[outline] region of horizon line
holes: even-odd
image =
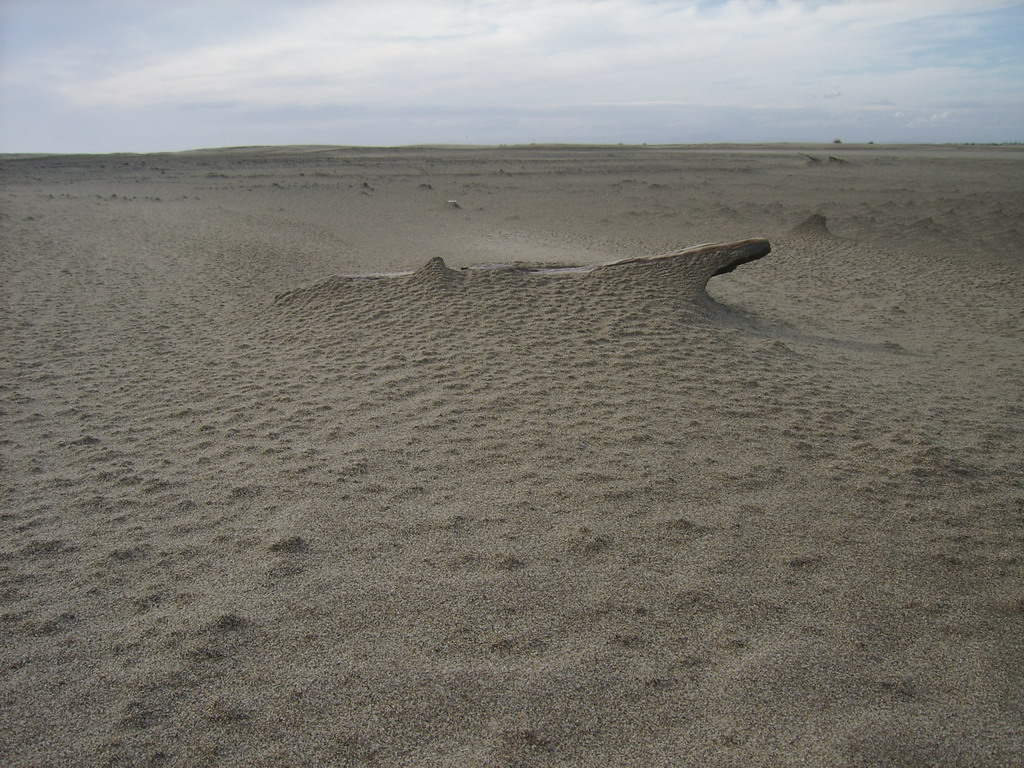
[[[756,142],[670,142],[662,143],[640,142],[536,142],[514,143],[418,143],[387,145],[367,144],[263,144],[198,147],[175,150],[91,152],[15,151],[0,151],[0,160],[23,157],[94,156],[135,156],[267,150],[304,150],[309,151],[435,149],[442,150],[578,148],[624,149],[755,148],[788,148],[793,147],[816,148],[876,149],[893,148],[1011,147],[1024,145],[1024,141],[978,142],[971,141],[953,142],[848,142],[782,141]]]

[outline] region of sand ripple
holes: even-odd
[[[8,161],[3,196],[3,346],[0,757],[8,765],[1010,765],[1022,751],[1020,688],[1024,412],[1021,265],[970,238],[975,219],[1005,232],[1019,228],[1019,169],[1011,162],[881,154],[840,166],[774,151],[755,155],[576,148],[571,150],[321,152]],[[742,237],[753,224],[771,236],[773,254],[728,273],[711,257],[575,268],[714,238]],[[566,262],[462,270],[462,264],[533,255]],[[406,272],[367,280],[328,275]]]

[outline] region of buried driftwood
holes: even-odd
[[[600,295],[642,296],[649,300],[670,299],[672,303],[706,301],[706,284],[712,277],[733,271],[739,266],[761,258],[772,250],[767,239],[756,238],[732,242],[704,244],[665,253],[581,266],[526,263],[473,265],[457,269],[450,269],[441,257],[434,257],[416,271],[335,275],[315,285],[286,292],[275,297],[275,305],[281,306],[320,300],[332,301],[331,297],[360,295],[370,290],[378,294],[374,301],[403,301],[403,295],[410,290],[421,296],[435,295],[438,290],[453,299],[452,291],[497,300],[498,295],[517,294],[519,302],[543,302],[546,296],[556,303],[567,282],[575,283],[575,296]]]
[[[761,258],[771,252],[770,242],[762,237],[738,241],[704,244],[661,254],[641,256],[588,265],[551,265],[535,266],[528,263],[472,265],[457,270],[449,269],[441,257],[433,257],[422,267],[414,271],[335,275],[333,279],[370,280],[434,275],[454,279],[469,276],[478,271],[504,271],[536,276],[587,275],[605,271],[617,272],[623,269],[636,269],[647,272],[685,271],[705,275],[705,282],[712,277],[730,272],[741,265]]]

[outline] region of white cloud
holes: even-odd
[[[885,2],[881,0],[830,3],[733,1],[701,10],[692,3],[563,0],[549,3],[339,3],[299,7],[284,23],[225,42],[182,47],[109,75],[80,80],[67,70],[56,88],[78,104],[122,106],[235,99],[258,104],[379,103],[508,103],[549,105],[614,100],[680,100],[719,103],[799,103],[824,90],[849,90],[848,81],[860,81],[859,93],[865,90],[865,73],[885,72],[898,78],[883,85],[892,91],[923,46],[940,43],[939,30],[953,37],[969,31],[970,21],[946,16],[1001,3],[965,3],[952,0]],[[923,95],[913,83],[900,87],[905,98]],[[947,87],[956,85],[956,69],[948,71]],[[929,25],[929,35],[921,40],[920,25]]]
[[[167,4],[83,0],[48,4],[71,15],[51,18],[39,15],[49,0],[7,0],[0,21],[27,30],[5,56],[4,81],[10,100],[20,93],[47,94],[69,110],[174,113],[175,107],[205,105],[267,112],[349,106],[365,111],[405,109],[441,124],[443,112],[466,115],[487,110],[516,111],[525,124],[539,111],[577,109],[576,119],[564,114],[555,125],[585,125],[578,110],[662,107],[695,110],[718,107],[759,108],[769,114],[812,107],[839,115],[885,103],[915,116],[938,114],[951,103],[968,101],[1019,108],[1024,66],[1018,44],[989,45],[986,14],[1020,5],[1004,0],[731,0],[710,3],[673,0],[447,0],[426,3],[406,0],[295,0],[289,3],[198,0]]]

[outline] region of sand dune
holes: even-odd
[[[3,499],[0,760],[9,765],[262,765],[1011,766],[1024,751],[1022,708],[1024,395],[1023,154],[1015,149],[843,148],[844,163],[823,161],[833,149],[553,148],[425,149],[272,148],[141,156],[4,158],[3,165]],[[745,240],[755,251],[685,250],[686,245]]]

